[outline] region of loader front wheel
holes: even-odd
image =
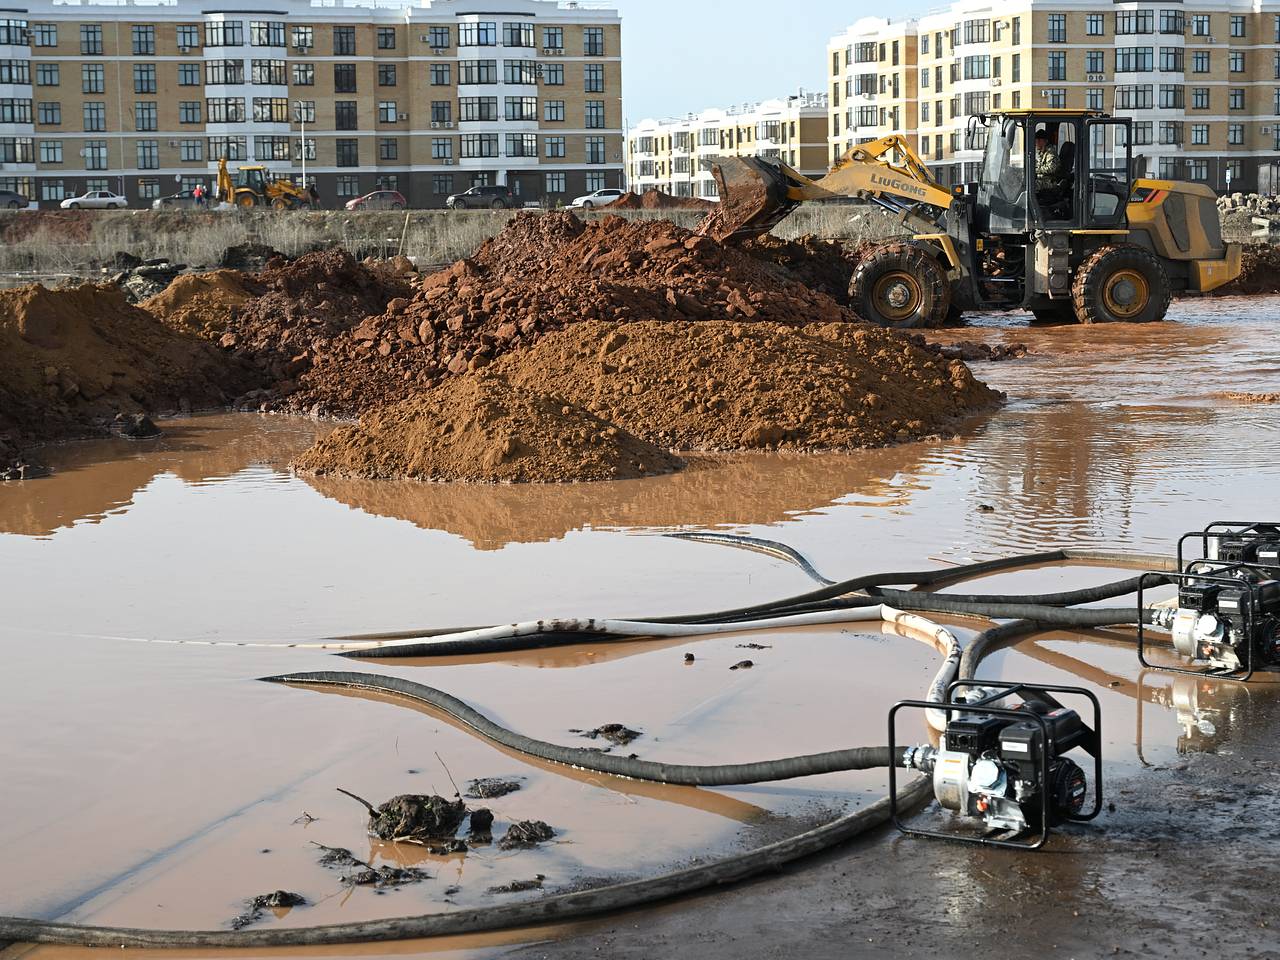
[[[1164,319],[1171,300],[1172,290],[1168,275],[1161,261],[1150,250],[1131,244],[1106,245],[1089,255],[1076,271],[1072,292],[1076,315],[1081,323],[1126,322],[1156,322]]]
[[[880,247],[867,256],[854,271],[849,288],[851,306],[865,319],[882,326],[907,328],[914,327],[938,327],[946,320],[951,303],[950,285],[938,261],[917,243],[895,243]]]

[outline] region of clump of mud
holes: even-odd
[[[585,738],[594,739],[603,739],[617,746],[626,745],[643,735],[640,731],[633,730],[620,723],[610,723],[590,730],[570,730]]]
[[[245,302],[262,292],[261,287],[247,275],[237,270],[224,269],[206,273],[182,275],[176,278],[165,290],[141,303],[142,307],[172,327],[208,338],[220,337]]]
[[[513,387],[560,396],[648,442],[674,450],[845,449],[877,446],[938,433],[960,417],[995,407],[1003,397],[977,380],[963,363],[921,348],[896,333],[859,323],[811,324],[799,329],[789,325],[716,321],[677,323],[645,321],[623,324],[598,322],[547,335],[531,349],[502,358],[494,367]]]
[[[754,257],[777,265],[811,289],[824,293],[842,305],[849,305],[848,291],[853,272],[870,245],[863,244],[850,248],[840,241],[823,239],[810,235],[787,241],[769,234],[750,240],[743,248]]]
[[[382,840],[393,841],[409,840],[419,842],[447,840],[454,836],[466,815],[466,808],[461,799],[451,801],[436,795],[398,795],[376,807],[354,794],[339,787],[339,791],[361,803],[369,812],[369,831]]]
[[[128,303],[122,291],[115,286],[89,284],[51,291],[37,284],[0,291],[0,451],[25,444],[82,436],[103,435],[116,415],[189,409],[223,405],[235,394],[258,384],[256,376],[205,341],[160,324],[152,314]]]
[[[265,911],[269,909],[281,914],[294,907],[306,905],[307,901],[302,895],[278,889],[272,893],[256,896],[247,901],[245,911],[231,920],[230,925],[232,929],[239,930],[256,922],[261,919]]]
[[[554,838],[555,832],[549,825],[542,821],[532,821],[526,820],[513,823],[506,834],[498,841],[498,847],[503,850],[521,849],[530,848]]]
[[[483,373],[451,380],[419,397],[366,414],[358,425],[336,429],[294,462],[297,470],[316,474],[379,479],[502,482],[552,482],[631,478],[673,471],[683,464],[678,458],[567,401],[541,392],[515,387],[500,377]]]
[[[660,190],[649,190],[639,194],[628,192],[618,199],[606,205],[603,209],[614,210],[709,210],[717,206],[714,202],[700,198],[675,196]]]
[[[1270,243],[1249,243],[1242,246],[1242,274],[1235,280],[1214,291],[1212,295],[1249,295],[1280,292],[1280,246]]]
[[[521,781],[517,779],[493,778],[483,778],[470,781],[464,796],[469,798],[482,799],[498,798],[518,791],[523,788]]]

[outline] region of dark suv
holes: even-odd
[[[13,209],[20,209],[28,207],[30,202],[26,196],[11,190],[0,190],[0,208]]]
[[[474,186],[462,193],[450,195],[446,201],[446,206],[452,209],[490,208],[495,209],[511,208],[515,206],[515,199],[509,187],[504,185]]]

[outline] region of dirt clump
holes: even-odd
[[[1230,296],[1280,292],[1280,246],[1269,243],[1247,243],[1242,246],[1242,268],[1240,276],[1230,283],[1213,291],[1212,295]]]
[[[260,920],[266,910],[285,911],[297,906],[303,906],[307,904],[305,897],[288,891],[278,890],[268,894],[260,895],[247,900],[245,911],[231,920],[229,924],[233,930],[240,930]]]
[[[338,790],[364,805],[369,812],[369,831],[380,839],[388,841],[408,840],[423,841],[450,839],[454,836],[466,815],[466,807],[460,798],[452,801],[436,795],[397,795],[376,808],[365,800],[339,787]]]
[[[115,286],[89,284],[52,291],[36,284],[0,291],[0,449],[47,441],[105,434],[115,415],[197,409],[224,405],[233,396],[258,382],[253,374],[207,342],[163,325],[150,313],[128,303],[122,291]]]
[[[852,276],[868,245],[864,244],[849,248],[840,241],[824,239],[807,234],[794,240],[786,240],[770,235],[763,235],[744,245],[744,250],[756,258],[775,264],[785,269],[787,273],[810,288],[826,294],[838,303],[846,305],[850,302],[848,292]]]
[[[724,242],[740,227],[768,206],[770,201],[769,190],[763,180],[753,176],[744,178],[734,183],[731,189],[726,189],[726,184],[717,171],[716,177],[721,198],[717,205],[717,209],[699,224],[698,234]]]
[[[482,799],[498,798],[519,791],[522,787],[522,782],[517,779],[493,778],[483,778],[470,781],[464,796],[469,798]],[[472,817],[474,826],[474,818],[477,811],[473,811]]]
[[[498,482],[551,482],[629,478],[669,472],[683,465],[679,459],[565,400],[535,391],[515,388],[502,378],[483,373],[451,380],[415,398],[366,413],[358,425],[338,428],[295,461],[295,468],[303,472],[363,478]]]
[[[606,205],[603,209],[612,210],[709,210],[717,206],[714,202],[700,198],[675,196],[660,190],[648,190],[638,194],[631,192]]]
[[[555,832],[546,822],[525,820],[516,822],[511,825],[507,832],[498,842],[499,849],[506,850],[530,848],[555,837]]]
[[[616,746],[624,746],[643,735],[640,731],[633,730],[620,723],[610,723],[590,730],[571,730],[570,732],[577,733],[585,738],[594,739],[604,739]]]
[[[950,427],[957,418],[994,407],[1004,396],[976,380],[962,361],[949,361],[894,332],[860,323],[809,324],[802,328],[773,323],[639,321],[626,324],[597,322],[547,335],[531,349],[502,358],[493,368],[515,388],[551,394],[584,408],[641,439],[673,450],[844,449],[879,446],[929,435]]]
[[[162,292],[142,302],[142,307],[171,326],[207,338],[219,337],[245,302],[263,292],[261,287],[247,275],[237,270],[222,269],[205,273],[181,275]]]

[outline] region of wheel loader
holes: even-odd
[[[272,178],[263,165],[240,165],[234,180],[228,169],[226,159],[221,157],[218,162],[216,200],[244,208],[268,205],[278,210],[308,208],[312,206],[311,197],[308,192],[296,186],[289,180]]]
[[[893,212],[915,236],[879,245],[856,266],[850,285],[851,305],[867,319],[891,327],[928,327],[959,320],[965,310],[1028,310],[1040,322],[1145,322],[1163,319],[1174,291],[1209,292],[1240,275],[1241,246],[1222,242],[1215,193],[1206,185],[1135,177],[1130,120],[1092,111],[1041,108],[971,116],[966,134],[973,145],[986,141],[978,181],[943,187],[904,137],[895,134],[853,148],[821,179],[811,180],[786,165],[751,157],[723,158],[712,168],[720,188],[721,208],[703,223],[702,232],[724,242],[766,233],[803,201],[861,197]]]

